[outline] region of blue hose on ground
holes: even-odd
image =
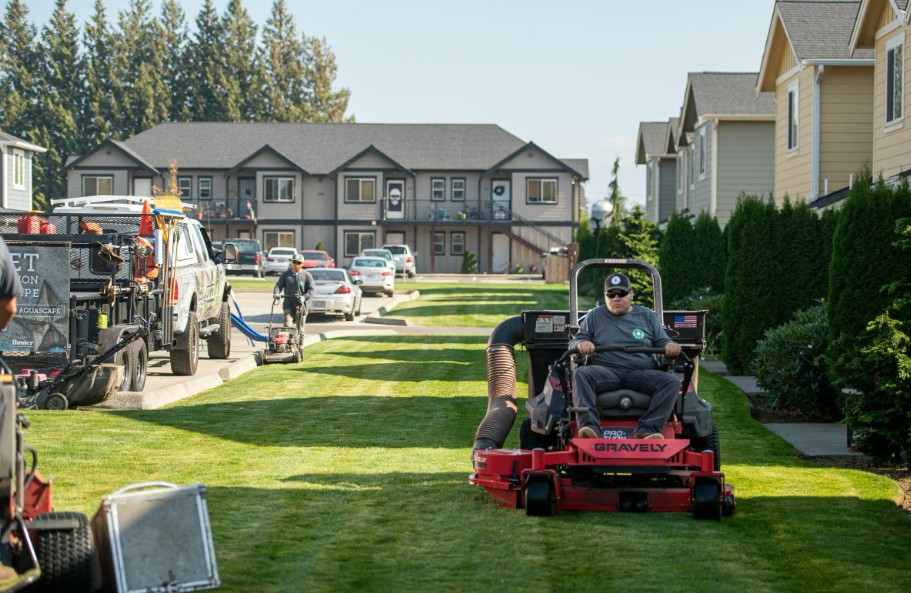
[[[231,314],[232,324],[238,328],[246,337],[252,341],[268,342],[268,336],[260,334],[251,328],[245,321],[242,313],[236,300],[232,298],[235,308],[237,311],[237,316],[233,313]]]

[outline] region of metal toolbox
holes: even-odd
[[[672,311],[663,311],[665,329],[670,339],[682,345],[700,347],[704,346],[705,338],[705,317],[708,312],[704,310],[694,311]]]
[[[99,509],[91,519],[105,590],[114,593],[175,593],[213,589],[220,586],[206,501],[206,487],[202,484],[181,487],[167,482],[146,482],[127,486],[103,497]]]

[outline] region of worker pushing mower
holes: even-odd
[[[504,507],[525,508],[528,515],[554,516],[557,508],[640,512],[655,511],[692,511],[697,519],[719,520],[735,511],[733,486],[725,483],[720,467],[719,439],[710,404],[696,395],[693,382],[696,365],[686,350],[671,340],[665,327],[660,274],[651,264],[638,260],[608,259],[583,261],[570,272],[570,311],[527,311],[500,324],[491,335],[487,351],[489,409],[477,432],[473,449],[471,483],[482,486]],[[633,291],[627,275],[614,273],[605,280],[606,305],[590,310],[580,322],[577,289],[578,274],[589,267],[645,270],[652,278],[655,312],[632,304]],[[514,346],[523,342],[529,353],[527,417],[521,424],[519,449],[502,449],[516,415]],[[666,327],[673,335],[686,332],[704,312],[673,312],[674,322]],[[701,348],[689,349],[694,357]]]
[[[263,356],[263,362],[267,364],[272,363],[301,362],[303,354],[303,343],[307,313],[307,302],[312,296],[314,285],[313,279],[303,267],[304,259],[302,255],[296,254],[291,259],[290,268],[282,273],[273,290],[273,301],[268,334],[269,342]],[[272,313],[283,293],[284,297],[282,304],[283,320],[283,327],[272,327]]]

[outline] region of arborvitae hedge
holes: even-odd
[[[887,185],[881,178],[872,186],[870,171],[863,171],[855,182],[849,196],[841,207],[833,241],[829,273],[828,312],[830,337],[827,358],[834,381],[840,387],[854,387],[867,382],[870,374],[875,373],[876,369],[866,369],[862,375],[851,363],[858,355],[859,344],[868,324],[887,309],[894,299],[883,287],[898,280],[907,279],[911,270],[911,258],[896,245],[896,220],[911,216],[911,194],[907,179],[902,180],[898,187]]]
[[[828,291],[828,259],[824,259],[829,250],[825,248],[822,232],[822,224],[818,216],[810,210],[805,202],[800,202],[794,206],[787,197],[780,213],[780,261],[781,271],[785,279],[779,293],[781,307],[779,323],[784,323],[789,320],[794,312],[806,309],[825,297]]]
[[[725,301],[722,316],[722,359],[733,374],[746,374],[757,342],[766,330],[779,324],[780,312],[778,296],[782,282],[782,272],[779,258],[779,213],[772,202],[766,203],[763,199],[753,196],[741,196],[727,227],[729,238],[728,248],[729,254],[725,279]]]
[[[663,289],[663,299],[665,303],[672,303],[688,295],[696,288],[701,287],[696,283],[695,270],[694,235],[692,227],[687,216],[683,214],[675,212],[669,220],[659,252],[659,270],[661,274]]]
[[[722,293],[724,289],[724,278],[726,269],[727,251],[724,235],[716,218],[703,211],[698,217],[694,226],[694,243],[692,257],[694,264],[694,288],[710,288],[717,293]]]

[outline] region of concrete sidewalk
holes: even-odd
[[[762,425],[784,439],[803,455],[810,457],[824,457],[836,460],[846,460],[862,457],[862,453],[852,452],[847,445],[847,428],[844,424],[800,423],[771,423]],[[709,372],[722,376],[748,395],[759,396],[765,395],[766,391],[758,386],[754,376],[731,376],[723,361],[700,361],[700,367]]]

